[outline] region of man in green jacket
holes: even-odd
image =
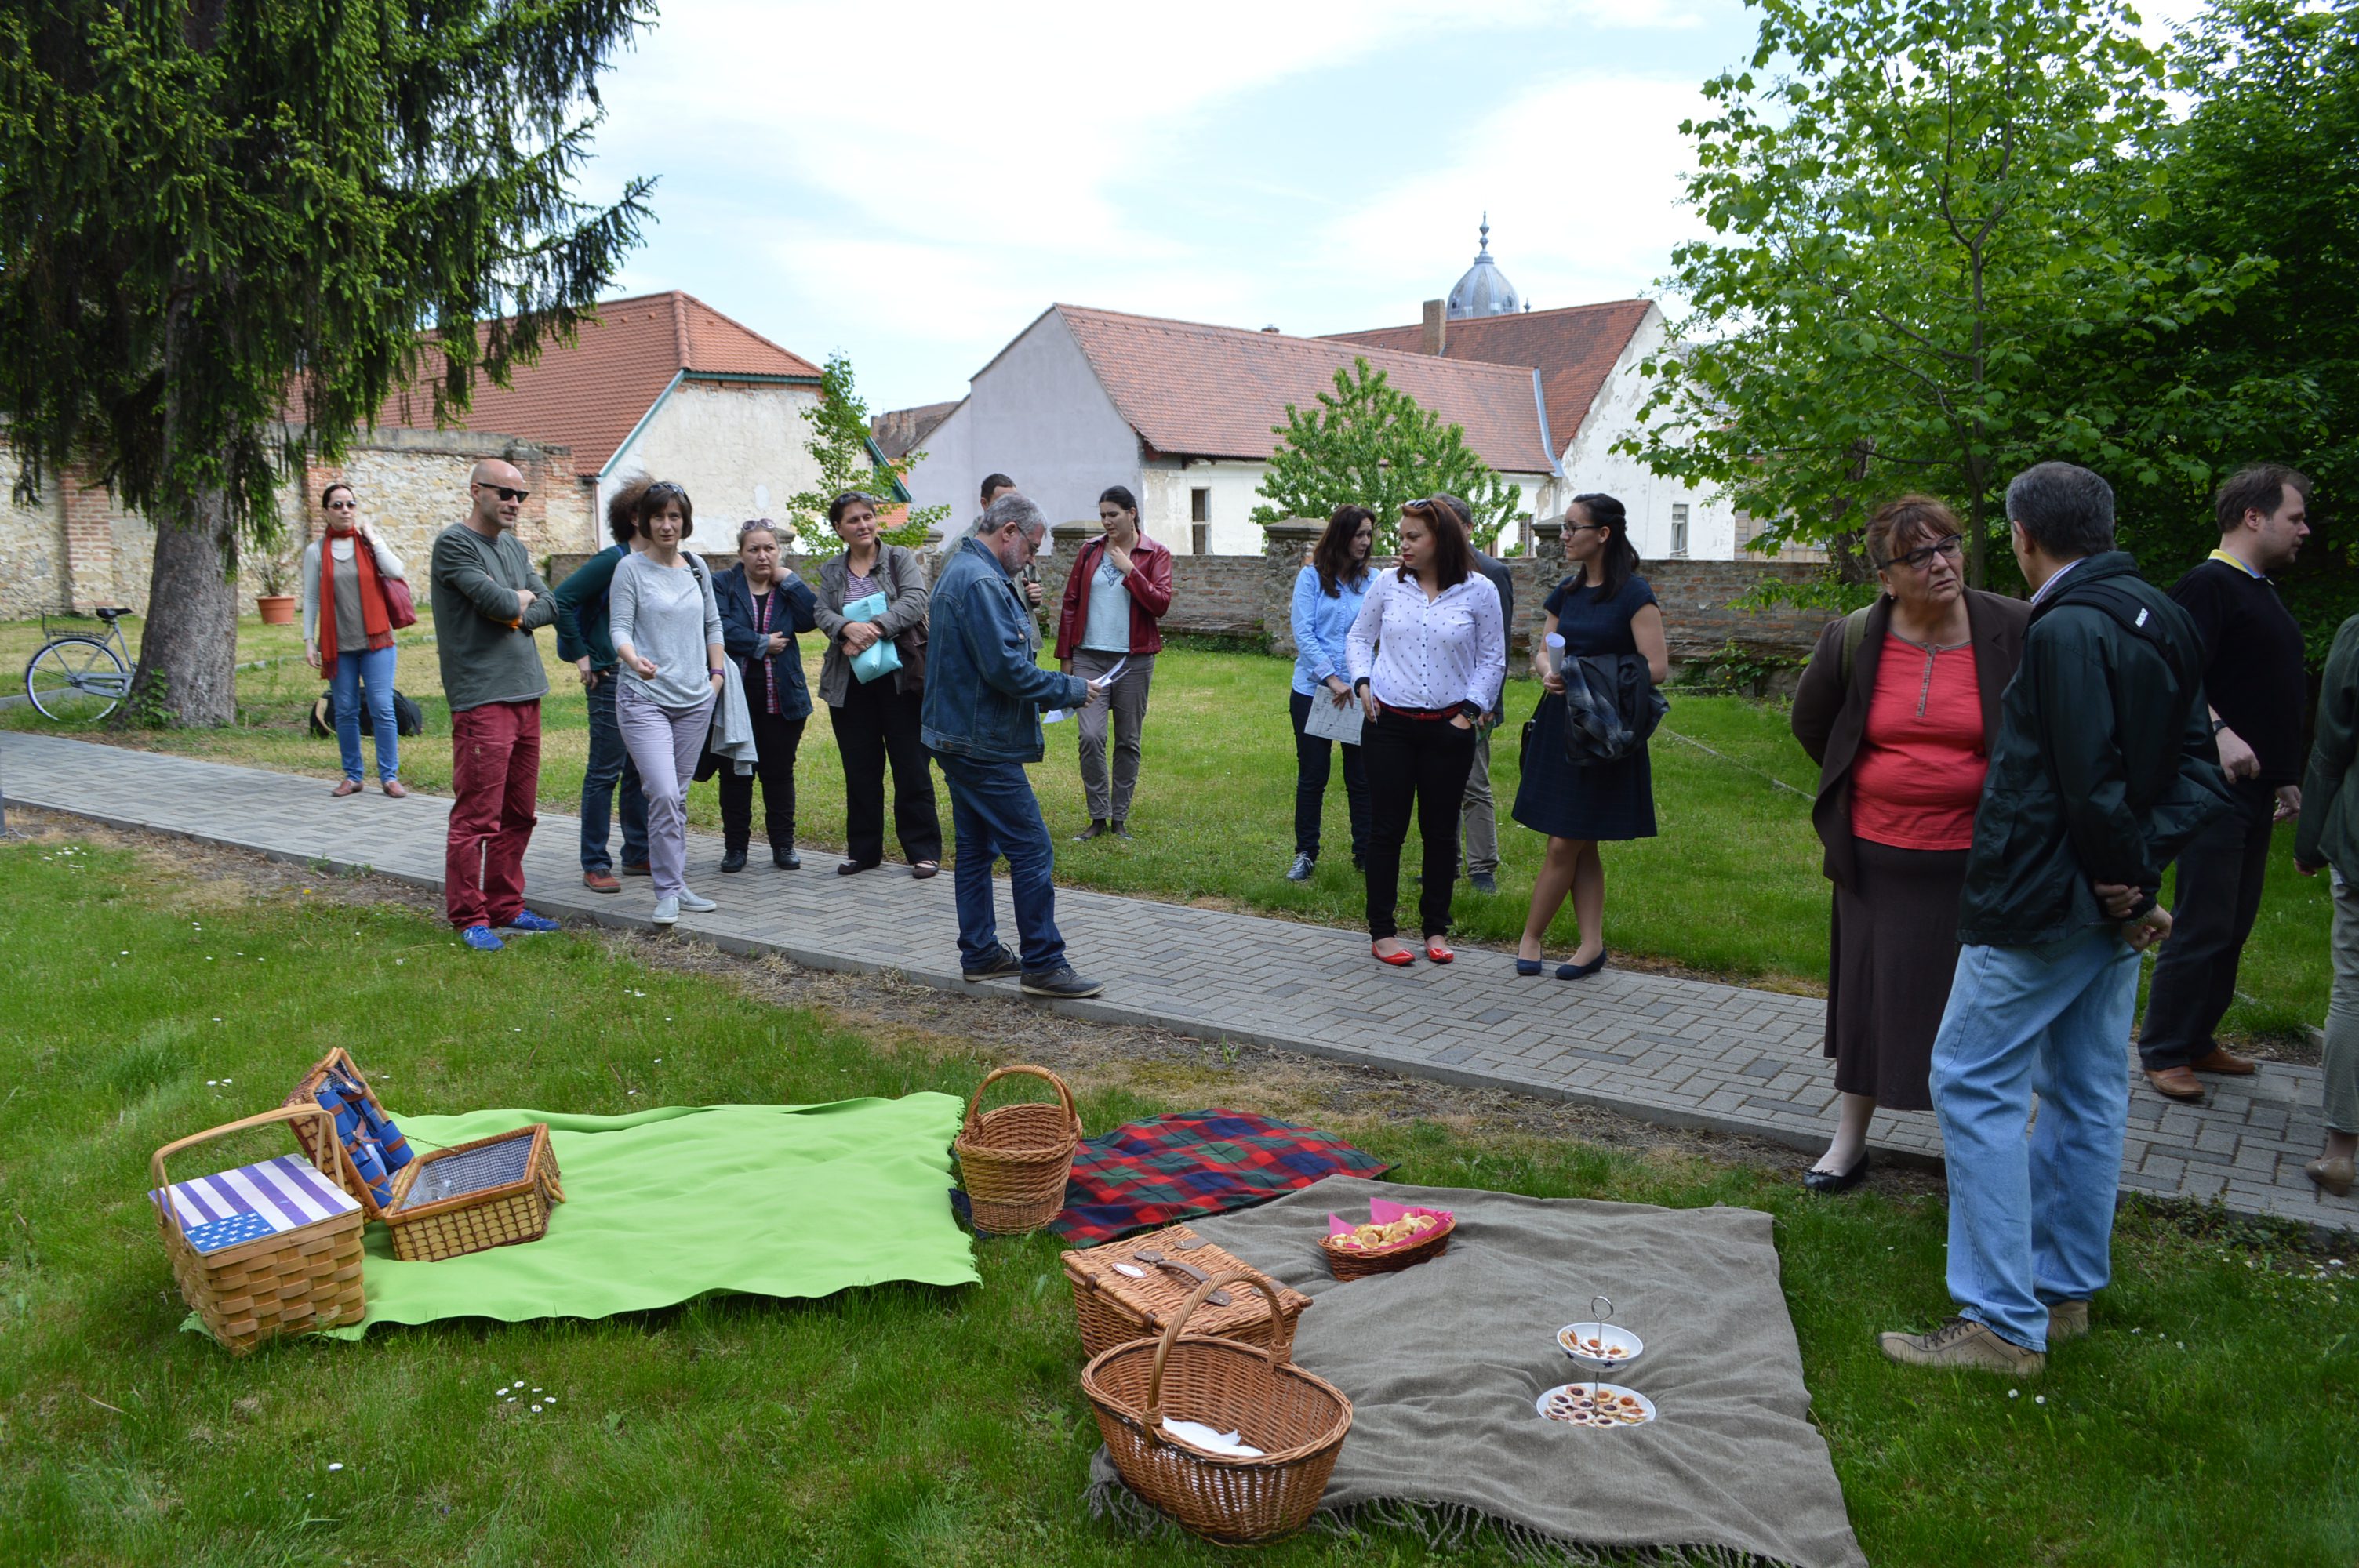
[[[2302,787],[2300,818],[2293,853],[2298,871],[2308,876],[2327,869],[2332,876],[2333,979],[2325,1032],[2323,1116],[2326,1132],[2324,1151],[2304,1171],[2321,1190],[2336,1197],[2348,1196],[2354,1184],[2354,1156],[2359,1156],[2359,615],[2341,625],[2326,662],[2311,752]]]
[[[2128,1045],[2141,951],[2169,934],[2171,916],[2156,903],[2163,870],[2184,843],[2233,803],[2213,755],[2200,680],[2203,646],[2191,618],[2114,548],[2114,494],[2098,474],[2053,461],[2018,474],[2006,493],[2014,552],[2034,595],[2021,665],[2004,695],[1961,898],[1960,957],[1930,1066],[1951,1191],[1948,1284],[1960,1314],[1930,1335],[1884,1334],[1884,1353],[1904,1364],[2037,1375],[2049,1340],[2086,1332],[2089,1298],[2106,1282],[2129,1092]],[[2027,1139],[2036,1087],[2039,1116]]]
[[[446,914],[471,949],[496,952],[504,946],[496,929],[549,932],[558,925],[525,908],[523,859],[536,820],[541,700],[549,686],[532,631],[553,621],[556,600],[514,534],[528,491],[518,470],[502,460],[477,463],[470,480],[471,510],[466,519],[438,535],[431,554],[431,593],[440,669],[452,717],[453,794],[446,849]]]
[[[625,874],[647,875],[649,871],[646,803],[637,771],[623,741],[615,713],[617,657],[609,633],[609,590],[615,568],[625,554],[642,545],[636,528],[636,506],[647,483],[643,478],[616,492],[607,503],[607,522],[614,543],[572,572],[556,588],[556,624],[559,656],[576,665],[584,691],[591,734],[580,803],[580,857],[584,885],[598,893],[620,890],[608,846],[610,816],[619,815],[622,832],[622,869]]]

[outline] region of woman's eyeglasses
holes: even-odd
[[[1960,535],[1951,535],[1921,547],[1888,560],[1886,566],[1905,565],[1913,570],[1923,570],[1938,557],[1954,558],[1960,555],[1962,542]]]
[[[344,511],[352,511],[356,510],[357,503],[354,500],[348,499],[341,502],[331,502],[326,503],[329,510]]]

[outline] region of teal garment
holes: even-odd
[[[2359,615],[2343,622],[2332,643],[2324,669],[2312,751],[2308,763],[2294,850],[2298,865],[2332,864],[2347,881],[2359,881]]]
[[[626,552],[622,546],[610,546],[597,552],[557,586],[555,624],[559,656],[574,665],[586,656],[591,660],[593,672],[610,672],[618,663],[610,635],[608,593],[614,568]]]
[[[546,672],[530,632],[554,622],[557,600],[511,531],[487,539],[462,523],[445,529],[436,539],[431,555],[431,599],[440,675],[452,713],[491,704],[536,701],[549,691]],[[519,615],[515,596],[520,589],[535,595],[530,605]]]
[[[540,1120],[548,1122],[564,1195],[543,1238],[430,1263],[395,1260],[386,1227],[373,1220],[365,1228],[365,1319],[328,1333],[356,1339],[376,1326],[471,1316],[513,1323],[545,1318],[591,1319],[669,1306],[720,1292],[795,1298],[821,1298],[846,1289],[901,1280],[946,1286],[979,1283],[969,1239],[952,1218],[950,1143],[962,1120],[961,1099],[926,1091],[893,1100],[866,1098],[809,1106],[668,1107],[621,1117],[576,1116],[522,1109],[487,1109],[457,1116],[394,1116],[418,1155]]]

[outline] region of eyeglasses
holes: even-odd
[[[741,542],[751,534],[757,532],[772,533],[775,537],[777,528],[773,522],[766,518],[756,518],[743,523],[738,529],[738,536]]]
[[[1937,557],[1954,558],[1962,552],[1962,537],[1951,535],[1907,554],[1893,557],[1884,564],[1887,566],[1905,565],[1913,570],[1923,570]]]
[[[331,502],[326,503],[328,510],[347,511],[356,510],[356,502],[350,499],[340,502]]]
[[[1567,524],[1564,529],[1565,533],[1569,534],[1585,531],[1604,531],[1611,525],[1593,523],[1584,523],[1576,524]]]
[[[645,493],[648,497],[666,495],[687,499],[687,493],[682,486],[673,481],[658,481],[648,486]]]
[[[517,489],[477,481],[477,487],[491,491],[503,502],[521,503],[529,496],[530,491],[524,489]]]

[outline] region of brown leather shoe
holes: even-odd
[[[363,785],[356,781],[348,778],[339,782],[332,791],[332,796],[341,798],[362,793]]]
[[[397,779],[384,781],[381,787],[386,795],[392,798],[407,798],[410,792]]]
[[[2235,1054],[2216,1045],[2207,1055],[2189,1065],[2193,1072],[2229,1076],[2251,1076],[2256,1072],[2256,1064],[2253,1059]]]
[[[592,891],[603,893],[611,893],[618,892],[621,884],[618,879],[608,871],[584,871],[582,878],[583,884]]]
[[[2175,1066],[2165,1069],[2147,1071],[2146,1076],[2156,1092],[2167,1098],[2183,1102],[2201,1102],[2205,1097],[2205,1088],[2195,1076],[2191,1069],[2186,1066]]]

